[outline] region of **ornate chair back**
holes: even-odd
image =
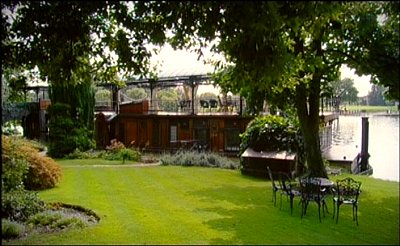
[[[361,192],[361,182],[357,181],[350,177],[345,178],[340,180],[337,180],[334,197],[333,196],[334,208],[333,219],[335,215],[335,210],[337,210],[336,213],[336,223],[338,223],[339,211],[339,209],[342,204],[347,205],[351,205],[353,209],[353,221],[357,221],[356,222],[358,226],[358,219],[357,215],[358,205],[359,196]]]

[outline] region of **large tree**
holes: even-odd
[[[344,40],[347,40],[348,49],[342,53],[345,57],[345,63],[350,67],[355,69],[358,75],[372,75],[372,82],[387,88],[386,94],[387,98],[391,100],[400,101],[400,63],[399,65],[400,57],[400,5],[399,1],[383,1],[379,2],[358,2],[348,3],[349,7],[346,11],[345,19],[342,23],[341,27],[344,32]]]
[[[295,105],[300,122],[305,144],[306,157],[310,174],[316,176],[327,176],[324,168],[319,145],[319,109],[320,89],[322,84],[337,78],[338,69],[341,63],[340,57],[325,53],[325,46],[341,46],[340,42],[330,42],[330,35],[336,31],[331,22],[340,21],[340,4],[312,3],[272,2],[207,2],[195,3],[191,2],[162,4],[149,2],[137,4],[138,10],[143,10],[142,15],[149,14],[158,18],[151,19],[162,28],[172,28],[173,34],[170,42],[177,47],[186,44],[190,45],[199,41],[201,47],[207,42],[218,38],[219,42],[213,49],[224,54],[227,61],[232,65],[229,69],[231,89],[242,92],[256,113],[266,98],[273,98],[280,103],[284,100],[275,99],[284,94],[287,101]]]
[[[25,3],[28,7],[22,9],[20,16],[28,16],[19,23],[32,23],[28,28],[18,25],[20,32],[15,32],[22,40],[17,47],[23,51],[39,43],[38,49],[29,50],[28,54],[48,54],[33,61],[42,64],[39,68],[55,78],[67,75],[76,68],[75,78],[84,78],[90,69],[85,66],[78,66],[78,61],[90,64],[91,58],[100,56],[95,64],[107,65],[108,59],[101,59],[105,45],[118,54],[118,65],[139,72],[143,72],[140,61],[146,61],[147,54],[143,44],[146,40],[156,44],[168,42],[175,48],[196,47],[200,56],[203,48],[211,41],[217,41],[212,50],[223,54],[227,62],[232,66],[229,70],[231,90],[240,92],[248,101],[256,113],[265,98],[283,107],[288,103],[295,106],[299,119],[304,140],[307,163],[311,176],[326,176],[319,145],[319,103],[322,89],[329,82],[337,79],[340,65],[346,62],[359,71],[379,74],[381,84],[386,81],[392,89],[398,87],[398,72],[384,80],[386,69],[380,69],[365,53],[376,46],[396,51],[394,42],[385,44],[384,39],[398,40],[398,30],[392,31],[398,24],[392,16],[399,13],[395,11],[397,5],[378,2],[357,3],[329,2],[156,2],[138,2],[131,4],[132,11],[123,3],[100,3],[96,2],[81,4],[45,3],[41,2]],[[59,32],[61,43],[58,36],[50,46],[58,47],[52,52],[42,51],[41,47],[48,47],[53,32],[42,32],[49,28],[53,22],[57,24],[55,31]],[[380,10],[386,11],[389,21],[384,26],[387,30],[376,24]],[[398,63],[398,48],[396,61],[392,61],[390,56],[386,56],[385,62],[392,64]],[[29,65],[32,59],[26,59],[24,55],[13,58],[23,57],[22,65]],[[50,22],[44,22],[40,19],[48,20],[47,12],[52,13]],[[71,52],[75,47],[86,52],[81,53],[77,52]],[[59,64],[58,69],[47,65]],[[392,78],[397,78],[396,82],[392,85]],[[84,33],[87,35],[72,35],[76,33]],[[28,13],[33,11],[43,14]]]
[[[218,40],[211,50],[222,53],[230,66],[222,76],[223,87],[242,94],[256,113],[265,99],[283,106],[288,103],[295,106],[300,123],[304,141],[308,169],[311,176],[327,176],[323,163],[319,142],[319,106],[322,89],[330,82],[338,79],[340,65],[345,63],[364,68],[378,68],[369,60],[364,60],[366,49],[371,48],[370,42],[375,36],[365,37],[365,33],[373,34],[381,29],[375,24],[384,3],[306,2],[139,2],[135,7],[135,12],[153,25],[156,30],[171,30],[167,40],[176,48],[196,46],[201,56],[201,50],[209,41]],[[390,21],[391,25],[385,37],[396,40],[396,31],[391,30],[397,25]],[[375,44],[386,47],[381,34]],[[358,71],[376,73],[382,70],[361,69],[357,67]],[[394,14],[393,8],[388,8],[387,15]],[[349,34],[355,26],[358,31],[354,34]],[[371,22],[365,22],[366,15]],[[393,62],[386,56],[386,62]],[[391,45],[390,50],[396,50]]]
[[[56,113],[56,109],[65,107],[57,107],[49,111],[50,119],[55,119],[51,114],[56,114],[73,123],[69,124],[71,129],[59,129],[58,120],[50,125],[50,143],[63,143],[62,138],[63,134],[57,134],[62,130],[68,133],[79,132],[72,144],[81,137],[82,131],[73,131],[76,127],[84,130],[90,139],[94,120],[94,96],[93,83],[110,82],[119,83],[117,72],[132,73],[138,75],[147,74],[150,54],[145,47],[148,43],[157,43],[153,29],[137,18],[130,10],[128,2],[106,2],[100,1],[78,2],[56,1],[30,1],[8,2],[2,1],[2,69],[15,68],[31,69],[37,66],[42,77],[48,79],[50,91],[50,97],[53,106],[60,104],[69,108],[68,113],[64,112]],[[73,150],[76,146],[72,146],[67,152]],[[56,152],[58,146],[53,146]]]
[[[346,102],[356,102],[358,98],[357,96],[358,92],[358,90],[354,87],[354,83],[353,79],[349,78],[343,78],[345,79],[332,81],[328,86],[329,86],[325,91],[324,95],[332,100],[333,106],[335,110],[335,111],[339,111],[340,107],[340,104],[345,101]]]

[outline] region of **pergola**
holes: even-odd
[[[191,93],[190,100],[187,100],[188,104],[190,101],[191,114],[195,114],[195,99],[197,90],[200,85],[206,85],[210,84],[211,74],[181,74],[177,73],[175,74],[169,74],[169,76],[161,77],[155,79],[153,78],[147,78],[141,79],[129,80],[125,82],[127,87],[144,88],[149,89],[150,93],[150,107],[152,107],[154,101],[156,101],[156,95],[155,91],[161,88],[165,88],[181,86],[189,86]],[[112,93],[112,98],[111,102],[112,106],[112,111],[118,113],[120,100],[119,93],[121,89],[113,84],[102,84],[98,87],[108,88]]]

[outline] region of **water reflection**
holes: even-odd
[[[369,115],[369,153],[370,155],[369,162],[373,169],[373,177],[388,180],[399,181],[399,115]],[[361,116],[340,116],[338,120],[333,127],[333,139],[332,145],[341,146],[347,146],[352,148],[356,147],[361,152],[361,127],[362,120]]]

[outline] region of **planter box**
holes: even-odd
[[[291,175],[295,172],[296,168],[296,163],[297,157],[296,153],[291,153],[286,151],[272,152],[259,152],[249,148],[241,155],[241,172],[244,174],[248,174],[254,176],[264,177],[268,178],[267,167],[268,165],[272,172],[283,172]]]
[[[144,100],[140,102],[133,102],[124,104],[120,104],[120,112],[123,113],[129,113],[142,114],[149,111],[149,104],[148,100]]]

